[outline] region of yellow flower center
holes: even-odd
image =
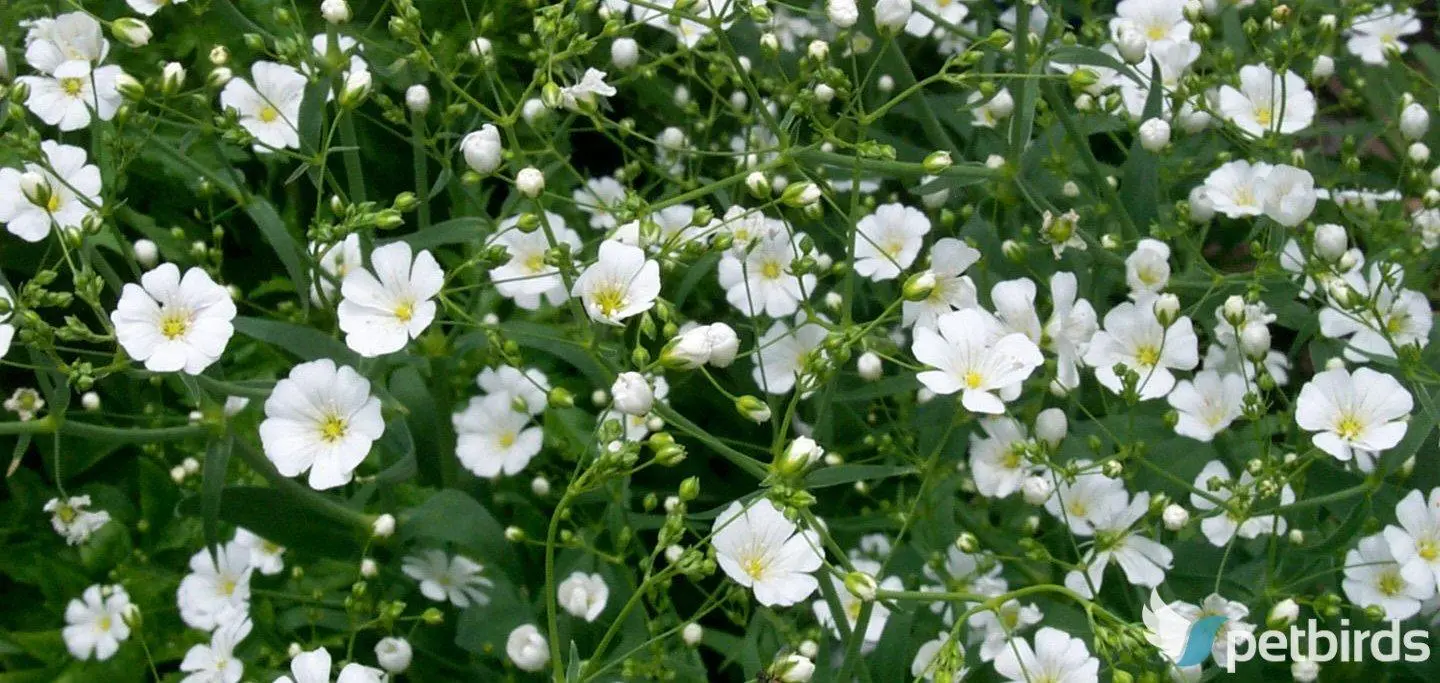
[[[1077,500],[1071,502],[1067,508],[1071,515],[1078,517],[1085,517],[1088,512],[1088,507],[1082,500]]]
[[[1013,469],[1017,468],[1021,465],[1023,457],[1023,447],[1017,444],[1007,449],[1002,459],[1002,466],[1007,469]]]
[[[1405,313],[1401,312],[1388,317],[1385,324],[1387,331],[1392,335],[1398,335],[1404,331],[1408,323],[1408,317]]]
[[[517,434],[513,431],[504,431],[497,439],[498,444],[503,448],[508,448],[514,445],[517,439]]]
[[[46,209],[49,213],[53,213],[59,210],[61,206],[61,199],[58,193],[52,192],[46,203]]]
[[[1436,541],[1431,539],[1425,539],[1417,542],[1417,554],[1423,559],[1428,562],[1434,562],[1440,555],[1440,547],[1437,547]]]
[[[904,244],[898,240],[893,240],[885,244],[883,250],[886,255],[893,259],[898,258],[904,248]]]
[[[283,547],[270,541],[267,540],[262,542],[261,547],[262,551],[266,554],[275,554],[283,551]]]
[[[1398,569],[1389,569],[1381,574],[1377,582],[1377,589],[1384,595],[1388,597],[1392,597],[1400,594],[1405,589],[1405,582],[1399,573]]]
[[[395,306],[393,313],[396,318],[402,323],[409,323],[413,316],[413,303],[409,301],[403,301]]]
[[[626,292],[625,288],[616,284],[609,284],[596,289],[592,297],[594,306],[603,315],[608,317],[613,315],[624,307],[626,302]]]
[[[277,109],[272,106],[267,105],[260,110],[258,117],[263,123],[271,123],[280,117]]]
[[[965,386],[970,389],[978,389],[984,384],[984,379],[980,372],[972,370],[966,373],[964,379]]]
[[[762,276],[766,279],[777,279],[783,274],[783,267],[777,260],[766,260],[762,265],[761,270]]]
[[[1269,127],[1272,122],[1273,113],[1270,107],[1266,106],[1260,106],[1255,108],[1254,117],[1257,123],[1264,127]]]
[[[740,563],[742,570],[754,580],[761,580],[768,568],[763,555],[757,554],[742,559]]]
[[[1363,430],[1363,424],[1354,415],[1344,414],[1338,422],[1335,428],[1335,432],[1343,439],[1348,440],[1353,440],[1357,438]]]
[[[320,425],[321,439],[328,443],[333,443],[341,439],[345,436],[348,426],[346,421],[337,415],[332,414],[326,416]]]
[[[237,583],[234,579],[226,578],[219,584],[220,591],[223,596],[229,596],[233,594],[237,587]]]
[[[861,609],[863,605],[858,599],[846,605],[844,609],[848,620],[852,624],[858,621]]]
[[[545,258],[543,253],[536,252],[524,260],[523,264],[526,270],[532,273],[538,273],[545,267]]]
[[[1147,368],[1155,366],[1158,362],[1160,358],[1160,351],[1155,345],[1143,345],[1136,349],[1135,356],[1137,363],[1143,367]]]
[[[160,325],[161,334],[167,339],[174,340],[181,338],[187,333],[190,326],[189,316],[184,311],[167,311],[162,314]]]
[[[84,84],[84,79],[77,77],[60,78],[60,85],[63,91],[67,96],[74,97],[80,96],[82,92]]]
[[[74,508],[67,504],[59,507],[56,512],[57,517],[65,524],[72,524],[76,518],[78,513]]]
[[[111,616],[105,615],[100,618],[97,623],[98,629],[103,632],[106,632],[110,631],[113,625],[113,620]]]
[[[1153,24],[1148,29],[1146,35],[1151,41],[1164,39],[1167,36],[1169,31],[1168,27],[1158,24]]]

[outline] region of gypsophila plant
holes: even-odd
[[[1434,4],[1402,0],[1019,0],[1016,4],[931,0],[9,0],[0,18],[0,374],[4,380],[0,436],[11,453],[0,514],[0,682],[728,681],[758,683],[1440,680],[1432,627],[1440,613],[1440,358],[1432,309],[1440,296],[1440,169],[1429,156],[1440,81]]]

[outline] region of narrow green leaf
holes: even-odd
[[[233,322],[236,331],[249,337],[275,346],[303,360],[313,360],[321,358],[330,358],[341,364],[358,365],[358,357],[341,341],[326,335],[313,328],[278,321],[249,317],[237,317]]]
[[[328,557],[353,559],[362,549],[358,536],[348,533],[330,517],[316,514],[313,508],[303,505],[288,493],[274,488],[242,486],[226,487],[220,497],[218,518],[249,530],[268,540],[289,548]],[[180,502],[180,511],[185,514],[198,514],[202,500],[192,497]]]
[[[426,229],[383,242],[403,241],[408,244],[416,251],[451,244],[481,244],[483,229],[489,224],[486,219],[471,216],[456,218],[437,223]]]
[[[805,479],[806,488],[821,488],[851,483],[863,480],[867,481],[876,480],[917,473],[916,469],[909,466],[887,465],[860,465],[856,464],[821,468],[810,473]]]
[[[205,540],[212,553],[219,542],[218,523],[228,466],[233,445],[233,436],[227,433],[213,440],[208,444],[202,473],[201,500],[200,509]]]
[[[290,233],[274,207],[268,200],[254,196],[245,199],[244,210],[256,224],[278,257],[293,285],[303,308],[308,309],[309,304],[310,276],[301,248],[296,240]]]

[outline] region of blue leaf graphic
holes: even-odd
[[[1219,615],[1212,615],[1200,619],[1192,625],[1182,654],[1175,663],[1179,667],[1187,667],[1200,664],[1210,655],[1215,638],[1220,627],[1227,621],[1227,617]]]

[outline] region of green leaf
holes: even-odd
[[[344,343],[313,328],[277,321],[243,316],[236,318],[233,322],[236,331],[249,337],[275,346],[303,360],[314,360],[322,358],[330,358],[341,364],[358,365],[358,358]]]
[[[220,510],[229,461],[233,446],[233,436],[228,433],[211,441],[207,448],[202,474],[201,499],[201,508],[202,526],[207,546],[213,551],[219,543],[218,523]]]
[[[477,552],[483,562],[503,565],[514,576],[518,576],[517,558],[504,539],[503,527],[485,507],[468,495],[458,490],[446,489],[437,493],[421,504],[411,509],[399,522],[401,540],[405,542],[420,539],[436,542],[449,542]]]
[[[1113,56],[1095,48],[1075,45],[1077,46],[1057,46],[1050,51],[1049,61],[1055,63],[1097,67],[1114,70],[1135,81],[1139,82],[1131,68]]]
[[[821,488],[835,486],[865,480],[877,480],[917,473],[917,469],[909,466],[848,464],[831,467],[825,467],[811,472],[805,479],[805,487],[810,488]]]
[[[303,309],[308,309],[309,303],[310,278],[300,246],[296,240],[290,233],[272,204],[266,199],[255,197],[247,197],[244,203],[244,210],[258,226],[262,234],[272,247],[293,284]]]
[[[1149,225],[1157,217],[1161,196],[1158,180],[1158,155],[1145,149],[1142,145],[1137,135],[1132,143],[1127,160],[1122,169],[1122,181],[1119,193],[1125,208],[1142,234],[1147,234]],[[1164,97],[1164,91],[1158,62],[1152,62],[1152,74],[1151,87],[1143,110],[1142,121],[1159,117]]]
[[[307,87],[303,96],[297,126],[301,147],[307,154],[316,154],[320,148],[323,125],[324,111],[331,84],[327,79],[319,79]]]
[[[389,240],[385,242],[402,241],[408,244],[416,251],[451,244],[481,244],[482,231],[490,221],[477,217],[460,217],[437,223],[424,230]]]
[[[391,485],[413,478],[417,472],[416,448],[405,420],[398,417],[388,421],[381,439],[375,444],[380,448],[396,455],[396,460],[377,475],[375,481],[382,486]]]

